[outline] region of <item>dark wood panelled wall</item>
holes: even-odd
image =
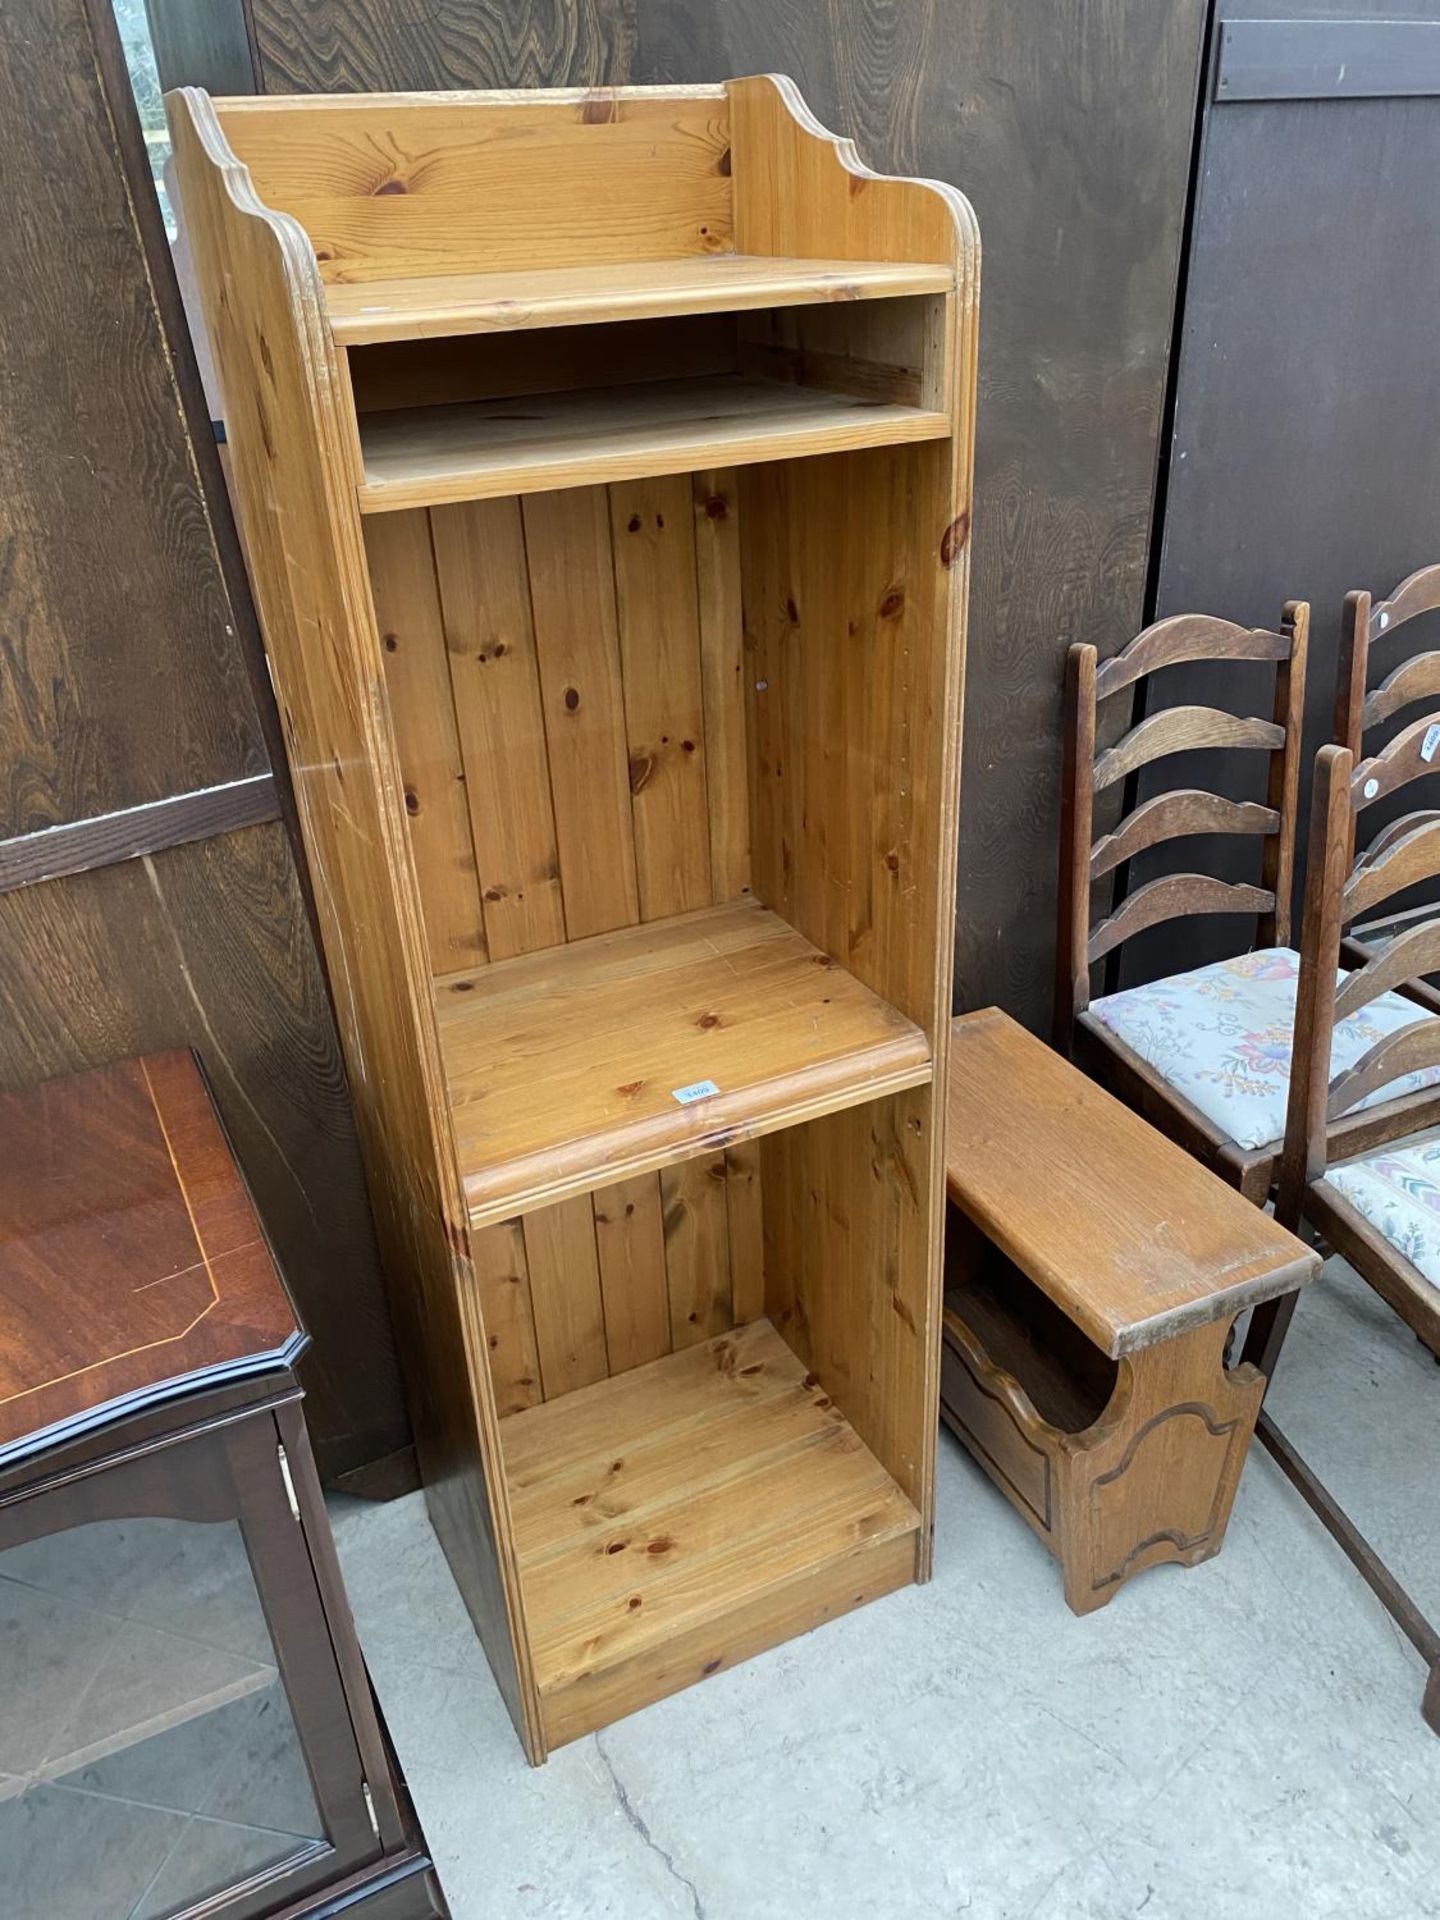
[[[1434,183],[1440,163],[1440,72],[1416,58],[1416,23],[1440,39],[1440,0],[1385,0],[1383,7],[1318,0],[1217,0],[1211,84],[1207,85],[1163,529],[1158,545],[1157,616],[1199,606],[1246,624],[1273,624],[1287,595],[1312,601],[1297,878],[1304,875],[1313,757],[1330,735],[1343,597],[1354,588],[1384,595],[1412,571],[1440,560],[1440,446],[1431,400],[1440,280],[1440,229],[1433,216]],[[1128,985],[1234,952],[1235,920],[1175,922],[1139,943],[1121,975]],[[1244,75],[1226,31],[1238,22],[1270,22],[1263,73]],[[1440,615],[1430,614],[1383,656],[1383,673],[1411,652],[1440,646]],[[1216,698],[1215,680],[1181,670],[1164,691],[1167,704]],[[1242,794],[1252,769],[1219,755],[1194,777]],[[1130,875],[1132,885],[1196,860],[1195,842],[1164,859],[1159,849]],[[1205,870],[1243,877],[1245,852],[1234,842],[1204,849]],[[1315,58],[1317,32],[1349,81],[1331,88]],[[1417,803],[1396,797],[1397,815]]]
[[[81,0],[25,0],[0,29],[0,150],[9,210],[0,232],[0,954],[0,1089],[179,1044],[197,1047],[316,1348],[304,1368],[316,1455],[329,1478],[368,1468],[407,1447],[407,1427],[336,1036],[251,675],[259,659],[244,578],[238,568],[197,380],[170,311],[174,283],[109,11]]]
[[[1079,638],[1110,654],[1139,626],[1207,0],[965,0],[539,0],[213,0],[149,0],[163,80],[237,91],[236,48],[248,46],[248,85],[271,92],[705,81],[762,70],[786,71],[827,126],[854,137],[871,165],[958,182],[976,205],[984,243],[979,432],[957,954],[957,1005],[999,1004],[1037,1028],[1049,1022],[1054,927],[1061,673],[1066,648]]]
[[[317,1453],[328,1478],[396,1458],[408,1437],[348,1104],[320,967],[274,780],[273,718],[188,348],[165,346],[174,296],[104,0],[27,0],[0,33],[0,150],[7,167],[0,435],[0,1083],[7,1086],[173,1044],[197,1045],[316,1344],[306,1367]],[[163,83],[275,92],[711,80],[769,68],[791,73],[814,110],[877,166],[960,182],[976,204],[985,240],[979,452],[956,1001],[1001,1004],[1037,1028],[1049,1020],[1062,659],[1075,638],[1111,653],[1140,622],[1206,0],[967,0],[425,0],[148,0]]]

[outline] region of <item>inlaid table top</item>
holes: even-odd
[[[137,1059],[0,1096],[0,1460],[158,1400],[295,1361],[306,1342],[195,1059],[183,1050]]]

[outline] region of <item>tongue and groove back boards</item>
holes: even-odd
[[[531,1754],[928,1568],[937,1395],[942,1139],[936,1116],[948,1024],[961,648],[968,548],[977,250],[968,207],[949,189],[877,179],[815,126],[784,81],[635,94],[172,102],[184,200],[219,355],[239,484],[390,1263],[434,1517]],[[749,1326],[827,1416],[794,1465],[820,1496],[839,1449],[837,1526],[783,1567],[748,1521],[726,1545],[681,1453],[665,1466],[666,1558],[645,1579],[657,1618],[686,1598],[682,1638],[596,1626],[602,1678],[536,1665],[581,1595],[609,1507],[571,1502],[559,1558],[517,1534],[502,1431],[543,1432],[569,1448],[622,1375],[656,1408],[692,1369],[735,1368]],[[462,400],[484,449],[487,399],[553,421],[565,398],[601,381],[620,396],[695,382],[684,458],[659,434],[629,469],[525,466],[454,468],[432,493],[418,469],[386,500],[365,476],[370,422]],[[768,412],[703,456],[712,388],[729,380],[801,397],[821,426],[785,441]],[[613,320],[591,290],[552,278],[647,262]],[[484,274],[486,311],[438,342],[464,274]],[[872,1477],[895,1513],[883,1543],[871,1538]],[[742,1448],[764,1441],[739,1380]],[[711,1103],[671,1098],[714,1076]],[[383,337],[367,338],[367,305],[385,309]],[[425,275],[445,279],[445,311],[424,293]],[[766,308],[761,283],[804,299]],[[513,273],[515,327],[495,280]]]
[[[437,976],[748,895],[750,887],[736,476],[721,471],[371,516],[364,530],[429,952]],[[476,1232],[476,1263],[500,1416],[724,1331],[756,1285],[738,1263],[755,1259],[760,1213],[758,1155],[738,1149],[598,1191],[589,1199],[561,1203],[564,1228],[543,1214]]]

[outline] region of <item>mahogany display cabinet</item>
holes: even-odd
[[[429,1920],[448,1912],[370,1691],[305,1430],[296,1366],[307,1344],[193,1055],[170,1051],[0,1095],[0,1766],[0,1912],[17,1920]]]
[[[221,385],[240,516],[280,709],[387,1267],[431,1513],[530,1758],[929,1570],[938,1383],[944,1074],[949,1005],[976,347],[978,240],[967,202],[949,187],[878,177],[813,121],[788,81],[760,76],[715,86],[561,92],[241,99],[169,96],[180,191]]]

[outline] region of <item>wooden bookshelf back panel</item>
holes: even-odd
[[[367,526],[366,539],[424,916],[437,974],[748,895],[749,875],[741,615],[733,475],[711,472],[381,516]]]
[[[762,1236],[758,1141],[705,1155],[474,1233],[476,1267],[498,1413],[502,1418],[686,1348],[754,1319],[763,1311]]]
[[[556,946],[588,934],[745,896],[750,880],[738,538],[733,475],[714,472],[376,517],[365,531],[426,934],[436,973]],[[503,1415],[655,1358],[761,1312],[759,1158],[753,1143],[651,1174],[474,1235],[476,1269],[498,1407]]]
[[[445,273],[570,266],[734,251],[734,228],[728,109],[722,88],[509,99],[488,98],[482,113],[462,97],[380,96],[225,101],[219,110],[224,132],[267,206],[295,216],[314,245],[322,279],[334,283]]]

